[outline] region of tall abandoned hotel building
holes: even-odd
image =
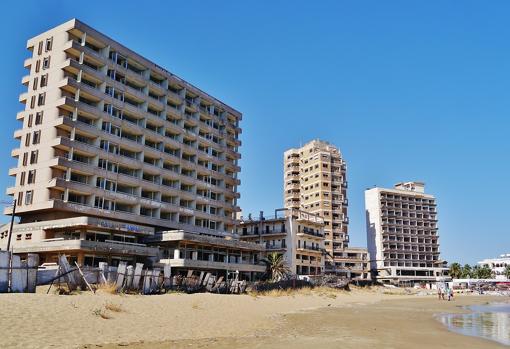
[[[20,220],[13,230],[13,253],[38,253],[42,262],[54,262],[59,254],[65,254],[80,264],[95,265],[105,260],[115,265],[118,261],[163,260],[178,268],[231,269],[250,274],[265,271],[258,262],[263,248],[259,245],[238,240],[233,232],[238,205],[240,127],[241,113],[74,18],[29,40],[26,46],[32,55],[23,63],[30,73],[21,79],[28,90],[18,98],[26,107],[16,115],[23,126],[13,134],[21,145],[12,151],[12,156],[17,159],[17,166],[9,171],[16,183],[6,191],[17,201],[16,214]],[[7,233],[0,234],[0,247],[5,248]],[[7,208],[4,213],[12,215],[12,208]]]

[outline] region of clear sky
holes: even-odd
[[[22,107],[17,98],[24,89],[20,81],[25,74],[22,61],[29,55],[25,47],[26,39],[74,17],[79,19],[243,112],[241,199],[240,204],[244,212],[270,211],[283,205],[283,151],[317,137],[329,141],[340,147],[348,165],[348,188],[351,246],[366,246],[363,190],[374,185],[391,186],[397,181],[420,180],[426,182],[426,191],[437,196],[442,258],[468,263],[510,251],[509,204],[510,138],[510,27],[508,23],[510,2],[500,1],[161,1],[145,7],[151,1],[118,1],[89,1],[82,2],[50,1],[5,1],[0,17],[1,52],[0,107],[4,135],[0,138],[0,189],[12,185],[7,170],[15,164],[9,153],[17,144],[12,138],[13,131],[20,127],[14,116]]]

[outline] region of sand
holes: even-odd
[[[63,296],[41,294],[0,294],[0,348],[98,348],[119,348],[119,344],[130,349],[155,348],[295,348],[386,348],[502,348],[503,346],[493,342],[450,332],[433,317],[440,312],[463,312],[461,305],[484,303],[495,299],[490,297],[460,296],[454,302],[438,301],[435,296],[401,295],[390,294],[383,289],[344,292],[306,292],[297,295],[276,297],[272,296],[254,297],[249,295],[175,294],[152,296],[93,294],[87,292],[77,295]]]

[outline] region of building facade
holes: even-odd
[[[241,240],[258,244],[264,247],[266,255],[274,252],[283,255],[291,273],[297,275],[319,275],[324,273],[325,262],[324,239],[324,221],[322,217],[297,209],[277,209],[273,217],[265,217],[262,213],[258,219],[251,219],[251,217],[241,219],[236,231]]]
[[[16,115],[22,127],[13,134],[21,145],[11,152],[18,165],[8,171],[16,183],[6,191],[17,201],[16,214],[21,220],[15,228],[14,250],[24,244],[46,251],[52,244],[53,255],[70,250],[65,245],[72,245],[77,260],[86,262],[95,253],[102,254],[102,244],[125,244],[118,251],[110,246],[104,246],[110,255],[115,254],[118,258],[154,255],[154,247],[145,246],[146,239],[159,231],[178,230],[205,235],[218,233],[232,234],[238,207],[240,125],[241,113],[78,20],[74,19],[28,40],[27,47],[31,55],[23,63],[28,72],[21,82],[28,88],[19,98],[25,109]],[[4,213],[12,215],[12,208],[7,208]]]
[[[367,270],[356,268],[355,272],[351,266],[358,266],[364,260],[368,260],[368,253],[366,249],[356,248],[349,252],[349,241],[348,228],[349,220],[347,211],[348,205],[347,193],[346,164],[338,148],[327,142],[319,140],[314,140],[299,148],[287,150],[284,154],[284,204],[286,208],[302,210],[321,216],[324,220],[325,248],[327,257],[326,262],[326,272],[349,276],[361,277],[368,275]],[[354,261],[345,260],[357,255]]]
[[[480,261],[477,263],[482,267],[486,266],[491,269],[495,279],[502,280],[508,280],[506,273],[507,268],[510,266],[510,254],[503,254],[496,258],[491,258]]]
[[[393,189],[379,188],[373,188],[365,191],[365,198],[368,250],[371,257],[371,269],[377,280],[385,283],[408,284],[436,281],[436,277],[441,277],[447,273],[445,262],[440,259],[436,203],[435,197],[424,192],[425,188],[424,183],[420,182],[397,183]]]
[[[367,248],[355,247],[345,247],[341,252],[337,252],[335,259],[336,268],[344,272],[347,277],[352,280],[360,281],[365,280],[371,280],[370,257]]]

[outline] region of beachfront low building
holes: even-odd
[[[482,267],[487,267],[491,269],[493,275],[496,280],[507,280],[506,274],[506,270],[509,265],[510,267],[510,254],[503,254],[498,258],[491,258],[480,261],[477,263]]]
[[[241,240],[258,244],[264,248],[266,255],[275,252],[284,256],[284,258],[292,274],[299,275],[321,275],[324,271],[325,256],[324,243],[324,220],[320,216],[296,209],[277,209],[274,216],[268,217],[261,213],[258,219],[252,219],[250,216],[241,220],[236,228],[236,232],[239,236]]]
[[[449,271],[444,262],[440,258],[436,203],[435,197],[424,192],[425,187],[423,182],[397,183],[393,189],[375,187],[365,191],[365,199],[368,249],[371,259],[371,268],[373,275],[380,282],[404,285],[435,282],[438,277],[443,277]]]
[[[336,265],[342,270],[347,272],[347,278],[357,281],[366,280],[371,280],[370,260],[370,256],[368,252],[367,248],[351,247],[347,247],[342,250],[342,252],[338,252],[335,256]]]
[[[38,222],[14,225],[11,244],[14,253],[23,257],[30,253],[38,254],[40,263],[57,263],[59,254],[64,254],[71,264],[77,263],[81,266],[99,266],[100,261],[116,267],[121,260],[131,265],[142,262],[148,265],[161,264],[171,264],[173,275],[186,274],[189,270],[210,272],[215,275],[226,276],[226,272],[236,272],[242,280],[253,280],[259,278],[265,271],[265,266],[260,263],[265,248],[259,244],[242,241],[234,234],[220,233],[201,234],[196,232],[174,231],[155,232],[154,227],[123,223],[99,218],[82,216],[59,220]],[[0,230],[0,250],[6,250],[10,224],[5,224]]]
[[[11,250],[16,254],[24,256],[29,253],[38,254],[40,263],[57,263],[59,254],[65,254],[71,263],[77,262],[79,265],[98,266],[100,262],[106,262],[115,267],[121,260],[132,264],[149,260],[157,260],[159,253],[158,249],[147,245],[144,241],[145,238],[154,234],[154,227],[105,219],[97,217],[83,216],[66,218],[19,224],[14,224],[11,240]],[[5,250],[7,246],[9,227],[7,223],[0,232],[0,250]]]
[[[226,276],[225,273],[233,274],[234,273],[244,280],[257,280],[266,270],[266,266],[260,262],[265,251],[265,247],[255,243],[242,241],[231,234],[200,234],[181,231],[165,231],[157,233],[146,240],[150,246],[158,247],[160,252],[158,260],[159,264],[169,264],[172,268],[172,274],[181,274],[185,275],[187,271],[192,270],[209,272]]]

